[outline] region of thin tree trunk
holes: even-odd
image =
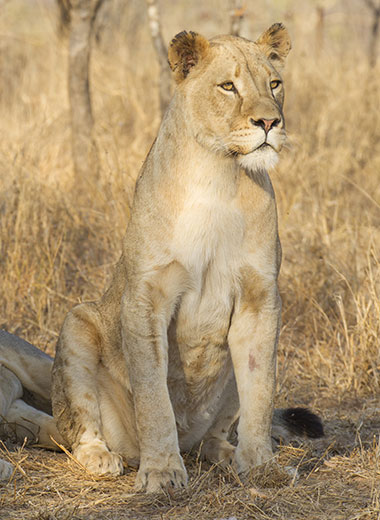
[[[237,0],[231,0],[230,19],[230,34],[235,36],[239,36],[241,31],[241,27],[244,16],[245,11],[245,7],[241,1]]]
[[[84,181],[91,177],[96,178],[98,172],[97,167],[97,156],[95,144],[93,138],[93,121],[89,83],[89,67],[91,48],[91,35],[95,12],[95,4],[90,0],[71,0],[70,19],[69,68],[69,95],[71,111],[72,137],[72,146],[74,166],[79,181]]]
[[[323,6],[319,5],[316,8],[317,19],[316,30],[316,55],[319,57],[323,49],[324,42],[325,22],[325,10]]]
[[[380,3],[375,4],[375,0],[365,0],[367,6],[371,9],[373,17],[372,22],[372,26],[369,44],[369,63],[371,67],[375,66],[377,59],[377,43],[379,33],[380,17]]]
[[[58,0],[59,14],[59,21],[58,25],[59,33],[62,36],[66,36],[70,25],[70,0]]]
[[[171,98],[171,91],[172,79],[167,57],[167,48],[164,42],[162,34],[160,18],[157,2],[156,0],[146,0],[148,11],[149,26],[152,39],[159,63],[160,70],[159,91],[161,116],[164,114]]]
[[[371,34],[369,48],[369,62],[371,67],[375,66],[377,59],[377,46],[379,30],[380,14],[380,7],[379,7],[373,11],[373,17]]]

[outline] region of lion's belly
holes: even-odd
[[[233,305],[235,289],[232,277],[219,287],[213,286],[213,273],[208,273],[203,279],[203,283],[199,290],[190,290],[182,299],[178,312],[169,329],[169,363],[168,384],[177,424],[181,449],[189,449],[201,440],[214,421],[221,407],[223,391],[232,374],[232,364],[227,339]]]

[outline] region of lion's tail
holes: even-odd
[[[300,407],[300,408],[275,409],[274,411],[272,425],[272,438],[277,441],[281,439],[287,442],[294,436],[301,436],[315,439],[324,436],[324,431],[322,421],[319,417],[308,409]]]

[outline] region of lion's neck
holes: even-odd
[[[168,111],[161,125],[156,142],[152,150],[151,164],[155,176],[160,177],[161,183],[164,177],[171,182],[179,183],[183,189],[190,188],[209,193],[214,192],[216,196],[220,196],[224,198],[233,197],[236,193],[240,168],[236,161],[233,157],[227,157],[200,144],[190,124],[186,112],[180,109],[183,105],[178,94],[173,99]]]

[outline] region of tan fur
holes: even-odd
[[[54,418],[44,411],[50,409],[50,377],[53,360],[25,341],[4,331],[0,331],[0,439],[9,438],[13,441],[24,442],[25,438],[34,443],[50,449],[57,449],[56,445],[52,439],[53,437],[60,444],[63,440],[58,432]],[[7,461],[0,459],[0,481],[9,479],[13,473],[13,466]],[[24,386],[28,388],[28,393],[24,394]],[[35,407],[40,405],[41,409]]]
[[[275,24],[256,43],[232,36],[219,37],[209,41],[194,33],[180,33],[170,45],[169,60],[177,82],[175,94],[137,182],[131,217],[111,286],[99,302],[78,305],[67,316],[59,339],[53,371],[53,411],[62,439],[82,464],[95,473],[121,474],[124,461],[139,465],[136,488],[155,492],[164,486],[185,486],[187,477],[180,451],[202,448],[202,455],[212,461],[234,464],[240,473],[264,462],[272,456],[270,433],[275,377],[275,364],[280,315],[277,279],[281,255],[278,237],[275,198],[266,169],[274,164],[285,139],[282,84],[272,91],[270,81],[281,79],[275,64],[281,65],[290,47],[288,35],[280,24]],[[237,449],[228,442],[229,429],[239,415]]]

